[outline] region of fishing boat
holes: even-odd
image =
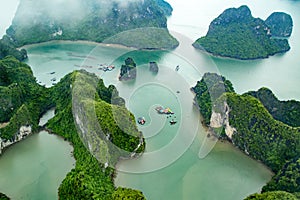
[[[177,121],[173,121],[175,120],[173,118],[170,122],[169,120],[171,126],[172,125],[173,125],[177,123]]]
[[[146,121],[144,117],[139,117],[137,121],[140,125],[144,125],[146,122]]]

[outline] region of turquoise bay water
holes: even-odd
[[[193,95],[190,89],[203,74],[202,70],[197,68],[186,58],[176,52],[188,47],[183,45],[174,52],[162,51],[139,51],[109,47],[101,45],[97,46],[92,44],[63,42],[52,42],[48,44],[36,45],[27,48],[29,55],[28,63],[33,69],[35,76],[44,83],[51,83],[50,79],[54,77],[58,79],[67,73],[64,67],[69,70],[82,68],[97,74],[102,78],[106,84],[115,84],[121,95],[126,101],[126,105],[136,117],[144,116],[147,122],[144,126],[138,125],[146,138],[147,145],[145,154],[140,158],[120,162],[118,166],[119,171],[116,180],[117,186],[131,187],[142,190],[148,199],[220,199],[239,199],[259,190],[273,175],[261,164],[249,158],[227,143],[222,143],[215,141],[211,138],[207,139],[206,132],[201,125],[199,113],[193,103]],[[137,77],[136,81],[124,82],[118,81],[118,76],[121,65],[126,57],[132,57],[138,65]],[[176,113],[169,118],[165,115],[156,114],[155,108],[158,104],[170,108]],[[116,69],[110,72],[104,72],[97,69],[99,63],[115,64]],[[157,75],[150,73],[148,64],[149,61],[156,61],[160,67]],[[179,122],[173,126],[169,124],[170,119],[175,119]],[[51,68],[53,62],[58,62],[61,67]],[[88,55],[88,60],[78,56],[74,59],[74,55]],[[213,64],[211,60],[206,58],[201,61]],[[179,63],[180,67],[178,73],[174,69]],[[73,65],[88,66],[94,66],[90,68],[82,67],[77,67]],[[200,149],[204,158],[200,160],[199,155]],[[55,74],[48,73],[55,70]],[[180,36],[182,40],[187,38]]]
[[[216,70],[230,80],[231,80],[237,92],[242,93],[251,90],[256,90],[263,86],[269,87],[281,99],[300,99],[300,91],[296,85],[299,84],[300,73],[299,72],[300,64],[298,56],[300,55],[300,42],[299,38],[300,32],[300,15],[299,10],[300,6],[300,2],[291,0],[284,1],[278,0],[273,1],[269,0],[262,1],[258,0],[231,0],[223,1],[215,0],[205,1],[191,0],[183,1],[169,0],[174,9],[173,14],[168,21],[168,25],[169,29],[187,36],[191,40],[184,43],[192,42],[201,36],[206,35],[210,22],[220,14],[227,8],[234,7],[238,7],[242,5],[247,5],[250,9],[254,17],[258,17],[265,20],[272,12],[286,12],[292,16],[294,26],[292,36],[288,39],[292,50],[282,55],[276,55],[264,60],[248,61],[237,61],[228,59],[216,58],[205,55],[201,52],[194,50],[187,51],[181,50],[179,54],[184,55],[188,53],[194,65],[202,71],[211,70]],[[204,61],[208,59],[212,61],[214,65],[209,65]]]
[[[74,167],[75,161],[71,154],[73,150],[72,146],[56,135],[51,135],[44,131],[42,131],[37,134],[30,135],[27,139],[17,143],[5,150],[3,154],[0,157],[0,191],[4,193],[14,200],[29,199],[39,199],[52,200],[58,198],[58,187],[68,172]],[[54,116],[54,109],[51,109],[42,116],[40,120],[40,126],[44,125],[50,119]]]
[[[8,148],[0,158],[0,191],[5,193],[11,198],[16,200],[27,199],[41,199],[50,200],[57,199],[58,188],[63,179],[73,166],[74,160],[71,156],[72,147],[66,142],[63,139],[53,135],[50,135],[46,132],[43,131],[38,134],[34,134],[25,140],[16,144],[12,147]]]
[[[235,89],[239,93],[257,89],[263,86],[270,87],[280,99],[295,99],[300,100],[300,92],[298,88],[300,77],[298,56],[300,52],[299,25],[300,15],[298,11],[300,2],[275,0],[262,2],[258,0],[250,1],[201,1],[193,0],[181,1],[169,0],[174,8],[173,16],[167,21],[173,35],[181,42],[179,47],[173,51],[137,51],[132,49],[78,42],[51,42],[27,47],[29,58],[27,62],[31,67],[38,81],[49,87],[56,82],[66,74],[77,69],[84,69],[95,73],[104,79],[105,84],[115,84],[122,97],[126,99],[126,105],[136,117],[145,116],[147,123],[143,126],[138,125],[140,130],[145,134],[147,146],[145,154],[139,158],[120,162],[118,166],[119,171],[115,182],[119,186],[130,187],[142,190],[149,200],[166,199],[235,200],[242,199],[251,193],[258,192],[265,183],[270,180],[272,173],[261,164],[251,159],[228,143],[217,142],[212,138],[206,138],[206,132],[199,122],[200,116],[193,103],[193,96],[189,88],[195,85],[205,72],[219,72],[233,82]],[[228,7],[239,6],[247,3],[255,17],[260,17],[264,19],[274,11],[284,11],[292,15],[294,22],[293,34],[289,40],[292,49],[287,54],[274,56],[264,60],[250,61],[239,61],[212,57],[200,51],[194,49],[190,46],[196,38],[206,34],[210,21]],[[118,81],[119,68],[127,57],[132,57],[138,65],[138,75],[136,81],[124,83]],[[170,108],[176,113],[170,118],[156,113],[154,109],[158,104]],[[149,71],[148,61],[156,61],[159,65],[159,72],[156,76]],[[98,70],[99,64],[114,64],[117,68],[109,73]],[[35,145],[31,145],[32,154],[41,150]],[[41,141],[35,137],[48,134],[40,134],[31,137],[38,145]],[[171,126],[168,121],[175,118],[178,124]],[[30,175],[24,185],[29,185],[34,176]],[[22,152],[22,148],[18,145],[10,149]],[[15,156],[8,156],[9,162],[15,162]],[[14,182],[6,182],[7,187],[13,188]],[[41,181],[40,186],[34,185],[35,188],[43,187],[46,183]],[[55,148],[64,145],[51,142]],[[178,72],[174,70],[177,65],[181,66]],[[18,174],[22,168],[17,168],[14,173]],[[33,192],[33,195],[40,196],[39,192]],[[0,191],[6,192],[2,187],[0,183]],[[48,193],[56,189],[49,188]],[[0,160],[1,167],[2,161],[5,155]],[[56,81],[50,80],[56,77]],[[8,196],[13,193],[7,192]],[[24,161],[25,165],[30,165]]]

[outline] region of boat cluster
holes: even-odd
[[[168,115],[167,117],[168,119],[172,117],[170,116],[175,114],[174,113],[169,107],[165,108],[161,106],[156,107],[155,109],[158,113],[159,114],[164,114]],[[139,117],[137,121],[140,125],[144,125],[146,122],[145,118],[143,117]],[[176,116],[174,116],[173,119],[172,119],[169,121],[170,125],[173,125],[177,123],[176,119],[175,121]]]

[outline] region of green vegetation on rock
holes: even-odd
[[[118,92],[114,86],[105,87],[103,80],[98,79],[96,75],[88,73],[84,71],[76,71],[64,77],[61,81],[51,88],[46,88],[37,84],[30,67],[23,63],[12,57],[7,57],[0,61],[0,116],[1,122],[9,122],[8,125],[0,129],[0,136],[3,142],[8,141],[15,142],[16,138],[21,126],[30,127],[32,132],[38,131],[38,122],[43,113],[52,107],[55,107],[56,116],[47,123],[47,130],[59,135],[71,142],[74,148],[74,156],[76,160],[76,167],[66,177],[59,187],[59,199],[105,199],[109,200],[113,199],[113,192],[117,199],[120,195],[128,198],[140,196],[143,197],[142,193],[134,190],[127,189],[121,192],[115,192],[113,180],[115,173],[113,167],[120,158],[129,158],[134,155],[138,155],[145,150],[145,144],[141,134],[136,127],[134,116],[125,108],[125,101],[118,94]],[[76,96],[77,91],[81,97],[77,99],[77,105],[79,109],[83,108],[87,111],[94,108],[95,113],[83,112],[83,117],[87,117],[88,125],[101,124],[101,131],[97,127],[89,126],[85,127],[92,137],[91,145],[93,156],[89,150],[91,150],[77,128],[74,119],[73,113],[75,104],[72,104],[72,97]],[[93,96],[89,96],[92,92]]]
[[[140,191],[130,189],[126,188],[117,188],[112,195],[112,198],[116,200],[144,200],[146,199]]]
[[[28,44],[38,43],[53,40],[88,40],[97,42],[101,42],[117,34],[125,31],[125,33],[118,36],[110,41],[140,48],[174,48],[175,40],[167,31],[167,21],[166,16],[169,15],[172,9],[169,4],[161,0],[127,1],[129,2],[117,1],[98,1],[74,0],[71,5],[64,1],[52,3],[45,0],[39,0],[29,1],[21,0],[20,4],[12,24],[7,31],[7,36],[13,41],[16,46],[22,46]],[[151,27],[162,28],[162,31],[150,32],[154,34],[152,39],[146,34],[144,38],[141,31],[133,31],[138,28],[146,28]],[[137,41],[131,42],[126,34],[135,35]],[[161,47],[158,42],[164,41]],[[128,33],[127,30],[133,30]],[[149,46],[146,45],[149,41]]]
[[[173,9],[169,3],[163,0],[155,0],[158,5],[164,12],[166,16],[170,16],[172,15]]]
[[[266,58],[269,56],[279,53],[284,53],[290,49],[287,39],[272,38],[270,29],[262,19],[252,17],[250,9],[246,6],[242,6],[238,8],[231,8],[227,9],[219,16],[211,22],[207,35],[196,40],[193,45],[194,47],[205,51],[217,56],[227,57],[244,60]]]
[[[275,37],[287,37],[291,36],[293,25],[293,21],[291,16],[285,13],[281,12],[274,12],[266,19],[266,23],[271,30],[271,35]]]
[[[285,163],[300,154],[300,128],[294,128],[287,125],[274,119],[272,116],[258,99],[248,95],[238,95],[234,93],[227,93],[224,99],[230,107],[229,120],[229,124],[236,129],[236,133],[232,137],[232,143],[240,149],[249,153],[249,155],[257,160],[260,160],[272,169],[276,173],[282,168]]]
[[[134,29],[122,32],[115,35],[103,41],[104,43],[113,44],[120,44],[129,47],[134,47],[138,49],[172,49],[178,46],[179,44],[177,40],[172,36],[171,36],[166,28],[162,28],[146,27],[147,28],[142,28]]]
[[[300,102],[293,100],[283,101],[279,101],[269,88],[262,88],[257,91],[258,92],[252,91],[248,92],[247,94],[251,95],[259,99],[269,112],[275,119],[294,127],[300,127]]]
[[[296,192],[300,192],[300,158],[298,155],[298,158],[296,158],[286,163],[283,167],[272,179],[267,185],[263,187],[262,191],[271,191],[282,190],[293,193]]]
[[[132,58],[128,57],[125,61],[125,65],[123,65],[121,66],[119,79],[120,81],[125,80],[134,80],[136,77],[136,64]]]
[[[5,195],[6,194],[0,193],[0,200],[9,200],[10,198]]]
[[[195,99],[195,103],[197,104],[201,114],[203,118],[204,123],[209,126],[212,113],[214,102],[217,99],[225,92],[234,92],[234,89],[231,82],[225,79],[227,78],[218,75],[214,73],[205,73],[201,80],[197,82],[196,86],[191,88],[194,93],[196,94]]]
[[[34,78],[31,70],[29,66],[25,64],[20,62],[12,57],[7,57],[0,61],[0,100],[1,104],[0,109],[0,122],[10,122],[9,125],[1,129],[0,130],[0,137],[5,140],[13,140],[18,131],[21,126],[31,126],[33,132],[37,130],[38,126],[39,119],[43,113],[49,109],[52,105],[51,103],[49,94],[45,87],[43,87],[36,83],[36,79]]]
[[[9,56],[14,56],[16,58],[20,61],[22,61],[26,59],[27,57],[27,53],[25,49],[17,50],[13,42],[10,40],[8,36],[3,36],[3,37],[0,41],[0,59],[6,58],[4,57],[11,55]]]
[[[124,105],[124,100],[118,97],[118,93],[113,86],[105,87],[102,80],[99,80],[95,75],[82,71],[76,71],[64,77],[58,84],[51,88],[52,97],[56,107],[56,116],[48,122],[47,126],[50,130],[71,142],[74,148],[74,156],[76,160],[76,167],[66,177],[59,188],[59,199],[113,199],[118,196],[113,183],[113,179],[115,172],[111,167],[105,166],[104,162],[109,162],[110,165],[114,166],[120,157],[130,157],[134,152],[138,153],[144,151],[145,146],[144,142],[140,143],[141,136],[136,127],[134,117],[126,109]],[[78,120],[86,119],[84,129],[87,128],[86,136],[80,132],[74,121],[74,117]],[[122,195],[129,198],[137,193],[142,196],[142,193],[132,190],[123,190]],[[83,109],[84,112],[78,113],[75,109],[79,110]],[[86,142],[83,137],[92,138]],[[110,143],[105,137],[109,135]],[[100,129],[97,128],[96,124],[100,124]],[[78,98],[72,102],[72,98]],[[93,156],[89,150],[88,149],[92,150]],[[121,131],[120,127],[124,128]],[[82,116],[77,115],[82,114]]]
[[[268,192],[261,194],[255,194],[251,195],[245,199],[243,200],[297,200],[296,196],[293,195],[289,193],[282,191],[277,191],[273,192]]]
[[[276,174],[270,182],[263,188],[263,192],[279,190],[290,192],[296,194],[300,192],[300,166],[299,162],[300,148],[300,128],[290,126],[282,121],[286,121],[292,124],[297,123],[297,119],[293,118],[288,120],[289,116],[288,111],[290,112],[294,109],[298,109],[299,102],[293,101],[279,101],[268,88],[263,88],[256,92],[251,92],[241,95],[236,94],[233,89],[232,84],[222,76],[216,74],[206,73],[203,77],[192,90],[196,93],[196,100],[199,106],[199,109],[204,118],[206,125],[211,126],[211,121],[219,121],[219,126],[225,128],[224,135],[237,147],[253,158],[262,162],[272,169]],[[247,199],[261,199],[266,198],[268,199],[266,195],[270,195],[270,199],[276,199],[277,193],[269,193],[271,194],[253,195]],[[221,115],[213,115],[212,111]],[[222,115],[221,119],[215,118]],[[276,111],[271,113],[267,110]]]

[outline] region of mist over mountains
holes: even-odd
[[[131,0],[127,1],[117,0],[55,0],[51,1],[41,0],[21,0],[17,11],[11,26],[7,30],[7,34],[17,46],[54,40],[90,40],[100,42],[107,38],[120,32],[137,28],[150,27],[167,28],[167,21],[166,16],[171,14],[172,10],[171,6],[163,0]]]

